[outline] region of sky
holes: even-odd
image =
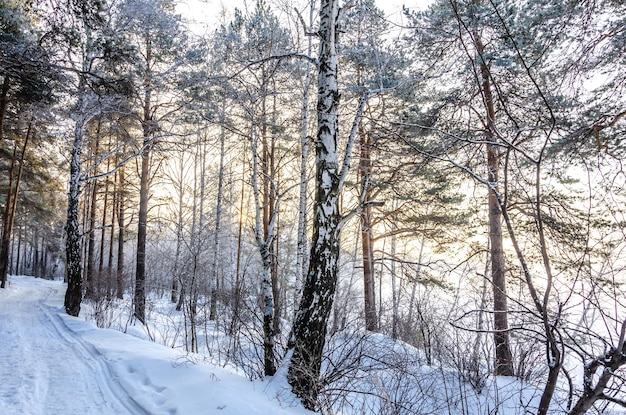
[[[254,7],[256,0],[181,0],[178,6],[179,12],[193,20],[200,26],[208,27],[210,30],[219,19],[221,10],[233,11],[236,7],[242,9]],[[401,20],[403,5],[411,9],[421,9],[426,7],[434,0],[377,0],[377,6],[382,9],[390,20],[395,21]],[[301,4],[303,9],[308,2],[305,0],[265,0],[271,5],[274,10],[281,7],[292,10],[291,3]],[[341,4],[346,3],[343,0]]]

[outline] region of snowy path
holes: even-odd
[[[0,290],[0,415],[200,415],[208,414],[231,415],[310,415],[291,395],[285,377],[277,377],[263,381],[251,381],[220,367],[203,363],[189,364],[189,357],[180,350],[175,350],[114,330],[99,329],[93,324],[65,314],[62,306],[65,286],[62,282],[19,276],[11,277],[9,288]]]
[[[0,377],[2,384],[0,391],[0,414],[143,414],[148,413],[139,407],[114,379],[102,355],[98,355],[95,349],[70,332],[59,315],[60,310],[45,303],[46,298],[60,294],[54,288],[34,285],[24,290],[12,292],[2,298],[0,310],[0,335],[2,342],[8,349],[0,351]]]

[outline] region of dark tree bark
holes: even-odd
[[[113,179],[113,189],[110,190],[112,199],[111,206],[110,227],[108,249],[108,257],[106,270],[107,280],[107,299],[112,299],[115,288],[115,283],[113,269],[114,248],[115,238],[115,226],[117,211],[118,199],[117,201],[118,195],[115,191],[115,186],[117,179],[117,172]],[[109,194],[109,187],[107,181],[106,194]],[[103,227],[105,223],[105,219],[103,219]],[[103,241],[104,239],[104,229],[103,231]]]
[[[371,207],[367,205],[370,200],[370,194],[368,182],[372,173],[372,166],[370,150],[371,144],[371,137],[363,128],[359,128],[360,148],[359,173],[360,179],[362,183],[362,194],[361,198],[366,206],[362,209],[361,216],[361,240],[363,267],[364,299],[364,306],[366,329],[370,331],[378,331],[378,320],[376,310],[373,255],[372,221],[371,220]]]
[[[38,229],[37,229],[34,236],[33,241],[33,275],[36,277],[40,277],[41,275],[40,271],[41,269],[39,250],[39,235],[40,230]]]
[[[604,393],[609,384],[615,377],[620,368],[626,365],[626,320],[623,320],[621,327],[620,336],[616,346],[609,349],[609,351],[603,355],[597,357],[585,365],[584,370],[584,392],[570,411],[568,415],[583,415],[589,411],[596,402],[602,400],[611,400],[611,398]],[[625,406],[622,400],[617,403]],[[615,380],[615,382],[620,382],[620,380]]]
[[[118,217],[117,215],[118,223],[118,239],[117,258],[116,281],[116,295],[118,299],[123,299],[124,289],[124,280],[123,276],[124,264],[124,249],[125,227],[125,203],[123,187],[124,187],[124,167],[122,166],[119,171],[118,188]]]
[[[486,127],[488,180],[490,187],[488,197],[488,208],[491,263],[491,277],[493,290],[494,318],[495,366],[495,375],[514,376],[513,358],[510,347],[508,327],[508,307],[507,303],[505,266],[503,244],[502,213],[498,196],[498,185],[500,165],[500,149],[497,143],[497,135],[495,127],[496,114],[488,64],[483,60],[480,64],[480,69],[483,99],[486,112]],[[480,58],[484,58],[484,47],[478,34],[475,34],[475,45]]]
[[[98,296],[102,296],[105,291],[108,299],[109,297],[111,283],[110,282],[109,273],[105,273],[104,265],[106,238],[107,212],[109,199],[108,178],[104,178],[104,189],[103,208],[100,233],[100,242],[97,273],[99,289],[97,293]],[[106,171],[108,172],[110,168],[110,157],[107,161],[107,166]]]
[[[19,187],[19,183],[17,183],[17,187],[14,185],[16,164],[18,164],[17,157],[17,142],[14,148],[12,161],[9,171],[9,180],[6,198],[6,203],[3,218],[3,223],[2,232],[0,240],[0,288],[5,288],[7,279],[8,269],[9,245],[11,237],[12,225],[14,221],[14,200],[17,196],[16,193]]]
[[[91,183],[91,192],[88,192],[90,200],[88,226],[87,251],[85,283],[85,299],[96,299],[97,286],[97,278],[95,274],[95,256],[96,234],[95,230],[96,226],[97,191],[97,180],[93,180]],[[97,153],[97,145],[96,147],[96,155]]]
[[[8,103],[8,95],[10,84],[10,77],[7,75],[5,75],[3,82],[2,88],[0,94],[0,143],[2,143],[3,137],[4,127],[4,123],[6,115],[6,111]]]
[[[17,202],[27,146],[32,133],[32,125],[33,121],[31,118],[26,134],[21,154],[17,156],[18,143],[16,142],[12,161],[9,173],[9,184],[7,192],[5,210],[3,218],[3,224],[2,233],[0,241],[0,288],[5,288],[9,266],[9,260],[10,244],[12,236],[14,220],[17,207]]]
[[[181,180],[178,184],[179,188],[178,200],[177,225],[176,236],[177,234],[176,248],[174,261],[170,301],[178,306],[176,308],[179,312],[182,308],[182,302],[184,294],[181,290],[179,299],[179,281],[181,286],[182,291],[185,283],[182,279],[182,274],[179,270],[180,266],[180,261],[183,243],[183,222],[184,200],[185,193],[184,188],[184,171],[185,165],[182,159],[181,161],[178,180]]]
[[[17,254],[15,264],[15,275],[19,275],[21,270],[23,269],[22,260],[23,256],[22,255],[22,243],[23,239],[24,227],[20,225],[19,229],[17,249]]]
[[[152,61],[152,47],[151,40],[148,38],[146,42],[145,60],[148,64],[148,71],[145,76],[144,83],[144,90],[143,115],[142,125],[143,129],[143,145],[141,155],[140,194],[138,221],[137,247],[136,262],[135,286],[134,301],[134,315],[141,323],[145,323],[146,284],[145,279],[146,261],[145,263],[146,249],[147,225],[147,218],[149,195],[151,150],[152,146],[152,137],[154,133],[155,123],[152,117],[152,90],[153,86],[149,66]]]
[[[147,218],[149,191],[150,153],[150,146],[149,139],[144,136],[144,146],[141,159],[140,192],[140,198],[138,220],[137,247],[135,283],[134,304],[134,315],[141,323],[145,323],[145,273],[146,265],[145,260],[147,228]]]

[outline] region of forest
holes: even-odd
[[[153,340],[234,368],[254,380],[284,373],[293,393],[307,409],[323,413],[458,414],[498,413],[498,379],[512,379],[520,388],[533,387],[531,397],[519,392],[515,414],[622,414],[626,407],[626,183],[626,4],[621,0],[436,0],[389,18],[373,0],[255,0],[237,8],[216,7],[212,21],[201,21],[177,0],[0,0],[0,210],[1,214],[0,277],[3,289],[15,274],[66,280],[65,311],[73,316],[86,314],[102,328],[143,327]],[[471,397],[495,388],[494,406],[472,409]]]

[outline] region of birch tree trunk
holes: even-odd
[[[82,75],[79,75],[77,93],[77,102],[74,113],[74,134],[70,158],[70,176],[68,190],[67,218],[65,227],[66,235],[66,266],[67,288],[64,301],[65,310],[69,315],[78,316],[82,299],[82,271],[81,244],[82,236],[80,231],[79,214],[81,186],[83,181],[82,172],[82,163],[81,159],[84,141],[84,130],[87,125],[100,111],[100,103],[95,100],[87,84],[86,74],[90,72],[90,61],[87,52],[82,61]],[[85,26],[86,44],[86,51],[90,52],[93,46],[91,29]],[[83,14],[82,19],[87,18]]]
[[[74,134],[74,138],[72,146],[70,162],[70,176],[68,194],[67,219],[65,227],[66,233],[66,250],[67,288],[64,303],[67,314],[74,316],[78,316],[80,311],[80,306],[82,298],[82,277],[81,254],[81,235],[79,225],[79,201],[81,189],[81,158],[83,143],[83,130],[87,120],[85,116],[79,113],[75,122]],[[79,108],[82,110],[84,98],[81,96]]]
[[[217,305],[219,282],[219,270],[220,264],[219,260],[220,254],[220,241],[223,204],[223,190],[225,163],[225,145],[226,133],[224,124],[225,122],[225,114],[226,110],[223,100],[220,116],[220,154],[218,176],[218,183],[216,207],[213,247],[213,260],[210,281],[210,293],[211,297],[210,314],[209,320],[215,320],[217,312]]]
[[[306,73],[303,91],[301,114],[301,149],[300,176],[298,218],[297,243],[295,283],[294,298],[294,317],[297,313],[304,279],[308,263],[307,256],[307,191],[308,165],[307,165],[309,150],[308,136],[309,120],[308,110],[309,108],[309,90],[311,83],[312,77],[311,73],[310,62],[306,61]],[[310,6],[309,21],[309,27],[313,25],[314,7],[315,2],[311,2]],[[307,51],[309,56],[311,56],[312,50],[312,39],[309,35]]]
[[[277,334],[281,332],[280,321],[282,304],[281,299],[278,262],[279,248],[279,240],[280,212],[278,208],[278,197],[277,190],[280,184],[280,172],[277,168],[276,163],[276,135],[272,132],[269,133],[269,149],[266,141],[264,144],[268,157],[266,166],[269,170],[269,174],[265,176],[268,187],[269,195],[268,199],[269,203],[269,213],[270,223],[264,223],[267,232],[271,232],[271,243],[268,245],[270,257],[270,270],[272,290],[272,296],[274,301],[273,326],[273,333]],[[277,125],[276,116],[277,112],[275,95],[272,99],[272,117],[271,121],[272,125]],[[267,139],[267,132],[265,127],[268,123],[264,123],[264,139]]]
[[[271,265],[271,253],[270,248],[273,238],[273,228],[276,218],[276,209],[272,208],[272,214],[269,219],[265,215],[267,211],[264,205],[261,204],[261,198],[258,180],[259,176],[258,136],[254,125],[255,121],[253,118],[251,147],[253,160],[252,182],[255,205],[255,236],[258,249],[261,256],[262,264],[260,282],[261,286],[263,321],[264,365],[264,374],[267,376],[274,376],[276,369],[274,354],[274,299],[272,286]]]
[[[336,47],[338,13],[339,9],[338,0],[322,0],[320,11],[320,39],[317,112],[318,116],[318,131],[316,141],[316,196],[313,229],[313,236],[308,274],[305,281],[299,309],[294,323],[292,344],[294,349],[288,372],[288,380],[295,395],[299,397],[307,409],[314,410],[317,405],[317,399],[320,388],[319,381],[322,356],[327,328],[327,324],[332,307],[336,288],[339,253],[339,224],[340,218],[339,205],[340,175],[338,171],[338,156],[337,147],[339,95],[337,78],[338,58]]]

